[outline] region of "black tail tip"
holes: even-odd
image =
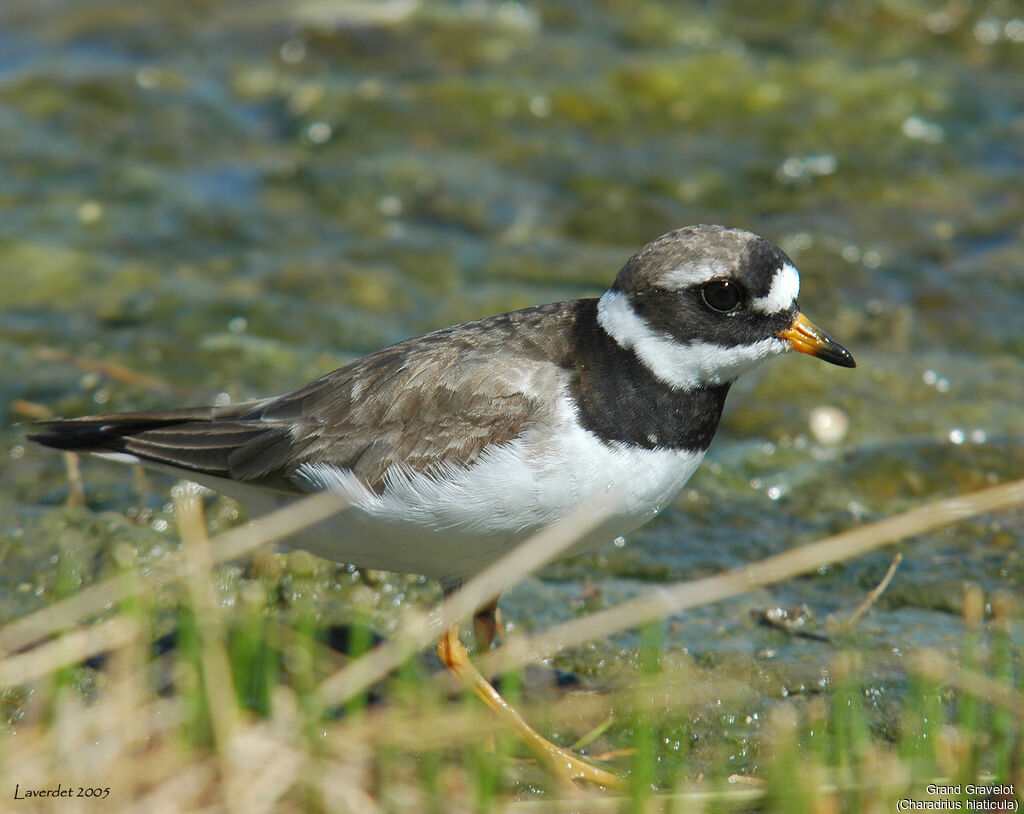
[[[76,424],[71,421],[57,421],[37,422],[43,431],[33,432],[27,435],[28,440],[47,447],[63,450],[86,450],[99,448],[105,446],[110,441],[110,433],[102,426]]]

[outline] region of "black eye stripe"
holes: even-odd
[[[703,302],[711,309],[717,312],[726,313],[733,311],[742,303],[743,293],[740,286],[731,280],[713,280],[703,285],[700,290]]]

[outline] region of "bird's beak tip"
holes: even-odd
[[[856,368],[856,362],[848,350],[825,332],[816,326],[798,311],[789,328],[776,335],[789,343],[790,348],[799,352],[809,354],[829,363],[848,368]]]

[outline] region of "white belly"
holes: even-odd
[[[620,444],[608,445],[575,425],[541,443],[528,437],[485,452],[470,468],[449,467],[430,476],[390,469],[385,490],[377,496],[348,470],[319,464],[304,464],[297,480],[307,490],[336,489],[352,503],[348,510],[289,539],[287,543],[330,559],[362,567],[422,574],[449,584],[471,576],[536,531],[571,512],[584,501],[604,491],[618,495],[619,507],[599,528],[577,543],[567,554],[593,549],[648,522],[676,495],[702,461],[703,452],[636,449]],[[244,503],[250,503],[245,494],[231,490]]]

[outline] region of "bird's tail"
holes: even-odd
[[[180,470],[184,478],[191,472],[235,480],[256,480],[268,474],[268,468],[260,463],[278,457],[268,453],[290,442],[289,434],[281,425],[261,420],[258,412],[264,402],[251,402],[223,407],[204,407],[90,416],[72,419],[48,420],[34,423],[40,430],[30,433],[29,439],[45,446],[68,451],[87,452]]]

